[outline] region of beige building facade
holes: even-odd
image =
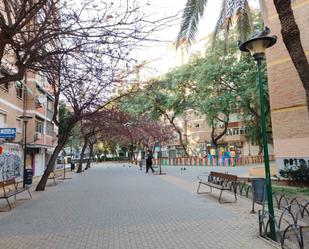
[[[281,27],[278,16],[272,1],[265,1],[267,9],[268,23],[272,34],[278,36],[278,41],[274,46],[267,50],[268,83],[270,90],[270,98],[272,122],[274,144],[274,148],[276,159],[276,163],[278,167],[283,167],[285,161],[292,159],[294,162],[303,159],[309,164],[309,121],[304,89],[286,48],[282,40],[280,31]],[[309,4],[309,0],[294,0],[292,4],[294,15],[301,34],[302,45],[309,60],[309,27],[308,22]]]

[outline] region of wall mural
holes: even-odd
[[[6,180],[15,177],[20,177],[21,175],[22,163],[21,159],[19,155],[13,152],[5,152],[1,155],[0,156],[0,181]]]

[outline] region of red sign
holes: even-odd
[[[3,152],[3,147],[0,146],[0,156]]]

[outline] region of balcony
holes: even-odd
[[[35,132],[34,135],[34,141],[36,141],[41,140],[43,136],[42,137],[42,133],[38,132]]]
[[[224,141],[228,142],[239,141],[245,141],[246,139],[245,135],[243,134],[239,134],[235,135],[225,135],[224,137]]]

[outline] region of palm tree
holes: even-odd
[[[281,25],[281,33],[284,43],[286,47],[299,76],[305,90],[308,114],[309,116],[309,64],[301,42],[300,31],[294,17],[293,11],[291,5],[291,0],[273,0],[276,9],[278,14]]]
[[[252,21],[251,12],[249,7],[248,0],[222,0],[221,4],[221,8],[214,32],[213,41],[214,43],[216,39],[220,30],[223,30],[225,41],[227,41],[230,29],[231,28],[233,19],[236,18],[237,27],[240,38],[241,41],[245,41],[252,32]],[[195,36],[198,30],[198,24],[201,16],[203,16],[205,8],[207,4],[208,0],[187,0],[187,2],[183,13],[181,26],[180,31],[177,38],[177,47],[185,42],[189,45],[191,45],[195,38]]]
[[[301,42],[300,31],[294,17],[293,11],[291,5],[291,0],[272,0],[277,11],[281,25],[281,34],[285,45],[301,80],[306,94],[308,114],[309,116],[309,64]],[[221,9],[214,32],[213,43],[214,43],[219,31],[222,30],[226,41],[227,41],[233,18],[236,18],[236,21],[239,33],[239,38],[242,42],[247,39],[251,32],[252,24],[251,12],[248,4],[248,0],[222,0]],[[199,18],[204,15],[204,11],[208,1],[206,0],[187,0],[187,2],[183,13],[181,27],[177,39],[176,45],[177,47],[185,43],[189,45],[193,42],[198,29]],[[259,0],[262,14],[265,13],[264,2],[265,0]]]

